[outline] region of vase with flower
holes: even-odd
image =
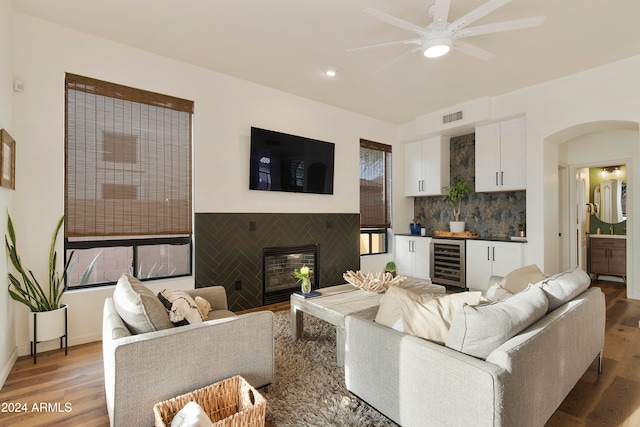
[[[311,285],[310,276],[313,271],[308,266],[304,265],[302,267],[294,269],[294,273],[293,274],[296,279],[298,279],[297,283],[301,284],[301,292],[306,295],[311,293]]]

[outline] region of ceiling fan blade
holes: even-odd
[[[425,29],[419,26],[400,19],[393,16],[372,8],[366,8],[363,12],[379,20],[411,32],[422,35],[425,31]]]
[[[486,50],[469,43],[460,41],[456,41],[453,45],[453,48],[461,52],[479,59],[487,61],[491,59],[494,55],[494,54]]]
[[[406,52],[379,68],[373,72],[378,73],[388,68],[397,63],[406,57],[412,54],[421,50],[421,46],[418,46]]]
[[[457,20],[450,24],[449,28],[455,31],[466,26],[479,19],[510,2],[512,0],[490,0],[485,3]]]
[[[421,39],[410,39],[384,43],[365,46],[355,48],[347,49],[347,52],[350,52],[363,50],[382,47],[397,45],[412,44],[416,44],[421,45]]]
[[[446,28],[448,16],[450,8],[450,0],[436,0],[434,7],[433,24],[433,29],[436,31],[442,31]]]
[[[475,36],[479,35],[527,28],[539,26],[544,22],[545,17],[533,17],[531,18],[527,18],[507,21],[465,28],[459,31],[454,37],[459,38]]]

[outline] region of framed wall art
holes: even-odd
[[[5,129],[1,129],[0,132],[0,186],[12,189],[15,189],[15,141]]]

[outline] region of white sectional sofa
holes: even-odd
[[[573,271],[550,277],[542,286],[551,308],[540,318],[483,356],[473,356],[452,348],[476,352],[478,348],[471,335],[479,332],[473,328],[483,324],[476,316],[481,309],[465,306],[467,313],[460,309],[455,313],[446,346],[401,332],[375,322],[377,307],[346,318],[345,374],[347,389],[401,426],[477,426],[534,427],[543,426],[584,373],[601,353],[604,345],[605,300],[600,288],[569,290],[560,286],[567,277],[569,282],[584,281],[585,272]],[[489,310],[502,310],[507,302],[516,307],[528,296],[517,294],[507,300],[490,304]],[[540,287],[530,294],[540,300]],[[459,330],[461,323],[469,322],[469,329]],[[470,339],[469,347],[463,340]]]

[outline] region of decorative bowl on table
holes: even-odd
[[[365,274],[360,271],[355,271],[350,270],[343,274],[343,278],[349,283],[367,292],[379,293],[383,293],[391,286],[398,286],[406,281],[406,277],[398,275],[394,277],[390,272],[379,272],[374,274],[370,272]]]

